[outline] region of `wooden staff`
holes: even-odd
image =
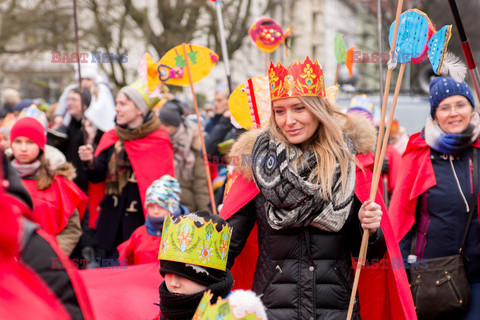
[[[265,73],[267,77],[268,75],[269,65],[268,63],[269,53],[265,53]]]
[[[192,76],[190,67],[188,59],[187,49],[185,43],[183,43],[183,49],[184,57],[187,69],[192,94],[199,132],[204,160],[207,160],[207,154],[201,125],[200,121],[200,117],[198,109],[198,106],[194,89]],[[216,205],[214,197],[212,182],[209,168],[208,161],[204,161],[207,178],[207,182],[210,199],[212,207],[213,214],[218,214],[217,212]]]
[[[376,174],[382,163],[385,154],[385,150],[381,150],[387,105],[391,79],[392,69],[389,68],[387,73],[384,91],[384,95],[380,120],[380,126],[377,139],[377,144],[375,154],[374,170],[373,170],[370,194],[370,199],[374,201],[378,187],[380,174]],[[350,320],[353,314],[353,310],[361,269],[365,262],[368,245],[369,236],[369,232],[364,232],[362,239],[355,275],[347,316],[347,320]],[[400,17],[403,6],[403,0],[398,0],[395,23],[390,54],[390,62],[394,56],[399,25]],[[405,67],[405,64],[402,64],[395,92],[394,101],[390,114],[393,122],[393,113],[396,100],[398,97],[397,89],[400,90],[401,82],[400,73],[402,78]],[[388,133],[386,133],[385,138],[388,136],[391,125],[389,120],[389,125],[387,124]],[[388,143],[388,139],[384,140]],[[381,157],[381,152],[384,155]]]
[[[336,69],[334,81],[334,86],[337,85],[338,76],[339,70],[339,64],[337,61],[336,68]]]

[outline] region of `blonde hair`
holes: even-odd
[[[312,147],[317,163],[317,169],[310,174],[309,181],[315,183],[319,184],[322,190],[322,196],[326,199],[332,199],[332,184],[337,162],[340,167],[342,189],[346,187],[348,176],[348,168],[350,160],[356,162],[355,156],[350,152],[344,139],[343,130],[349,128],[352,124],[349,116],[339,111],[336,106],[323,97],[297,97],[319,121],[319,125],[316,133],[307,142],[307,148]],[[275,119],[275,114],[272,109],[272,114],[269,121],[269,128],[273,136],[279,139],[288,145],[291,145],[280,129],[277,125]],[[297,166],[295,162],[294,166],[295,170]],[[297,159],[301,161],[304,159]]]

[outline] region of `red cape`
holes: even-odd
[[[406,151],[403,155],[399,175],[397,178],[396,188],[393,194],[389,210],[390,218],[396,232],[396,238],[398,242],[405,237],[405,236],[412,227],[415,221],[415,212],[418,197],[436,185],[436,181],[435,176],[430,158],[430,148],[419,132],[410,136]],[[480,140],[472,145],[473,147],[480,148]]]
[[[147,136],[140,139],[124,141],[126,151],[132,165],[138,185],[143,208],[145,208],[145,194],[147,189],[153,181],[167,174],[174,177],[173,148],[168,133],[163,129],[158,129]],[[90,217],[89,226],[94,229],[100,212],[97,209],[100,202],[103,198],[105,194],[105,182],[97,184],[89,183],[90,209]],[[103,151],[116,143],[119,139],[114,128],[103,135],[95,152],[96,157]],[[145,215],[146,217],[146,210],[144,210]]]
[[[89,296],[82,280],[80,277],[79,272],[69,259],[63,252],[58,245],[55,239],[50,235],[41,229],[37,229],[37,233],[48,242],[59,258],[61,263],[65,269],[69,277],[76,296],[78,302],[85,320],[93,320],[95,319]]]
[[[61,303],[53,293],[35,273],[21,262],[19,258],[15,258],[18,246],[19,233],[18,217],[29,210],[25,205],[15,198],[9,195],[5,194],[0,189],[0,218],[2,222],[0,228],[0,319],[5,319],[28,320],[32,319],[45,320],[67,320],[71,319],[66,310]]]
[[[57,236],[65,227],[69,219],[77,208],[82,219],[87,203],[88,198],[75,183],[63,177],[56,175],[51,186],[47,189],[43,190],[37,190],[37,180],[22,180],[22,183],[28,191],[32,198],[34,210],[27,215],[27,218],[39,224],[47,232],[52,235]]]
[[[392,146],[394,145],[387,145],[385,156],[388,160],[389,166],[388,174],[386,174],[386,175],[388,182],[388,189],[389,193],[392,193],[395,188],[395,185],[396,181],[399,171],[401,160],[401,154]]]
[[[145,224],[136,229],[133,233],[130,238],[118,246],[117,249],[119,253],[119,259],[126,259],[126,264],[130,265],[134,265],[158,262],[158,254],[161,240],[161,236],[153,236],[148,233]]]
[[[394,319],[417,319],[407,277],[403,265],[400,252],[380,191],[377,191],[375,202],[381,205],[384,213],[381,224],[387,247],[387,252],[382,261],[377,264],[363,268],[360,277],[358,290],[359,294],[361,315],[363,320]],[[259,192],[254,183],[246,181],[242,176],[238,176],[228,190],[220,215],[226,220],[255,197]],[[232,271],[236,283],[244,285],[243,289],[251,289],[255,267],[251,267],[256,263],[258,252],[257,233],[251,232],[245,248],[237,259]],[[369,197],[374,160],[372,154],[358,155],[357,159],[361,164],[364,170],[357,167],[355,194],[363,204]]]
[[[159,294],[158,287],[164,281],[159,272],[159,262],[112,269],[105,268],[99,269],[80,270],[80,274],[85,284],[92,301],[93,308],[96,319],[109,320],[154,319],[159,313],[159,307],[153,303],[159,303]]]

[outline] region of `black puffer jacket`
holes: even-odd
[[[357,214],[361,205],[356,197],[349,217],[344,227],[338,232],[328,232],[312,227],[277,230],[272,229],[267,222],[265,208],[266,199],[261,193],[227,221],[233,230],[230,248],[228,268],[232,266],[234,260],[242,250],[250,232],[257,221],[259,254],[254,280],[253,289],[257,294],[262,294],[262,300],[267,310],[269,320],[282,319],[296,320],[317,319],[346,319],[354,274],[350,256],[358,257],[362,234]],[[370,237],[367,259],[382,258],[387,248],[380,228],[376,234]],[[358,304],[356,304],[353,319],[360,319]]]

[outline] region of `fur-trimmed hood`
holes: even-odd
[[[360,114],[351,113],[349,116],[351,120],[350,126],[344,129],[344,134],[350,137],[354,145],[356,154],[364,154],[375,151],[376,141],[377,136],[376,131],[370,120]],[[250,156],[252,152],[253,146],[258,135],[266,129],[255,129],[246,132],[241,135],[232,147],[229,156],[234,169],[240,173],[250,182],[253,178],[252,171],[250,166],[242,165],[242,159]]]

